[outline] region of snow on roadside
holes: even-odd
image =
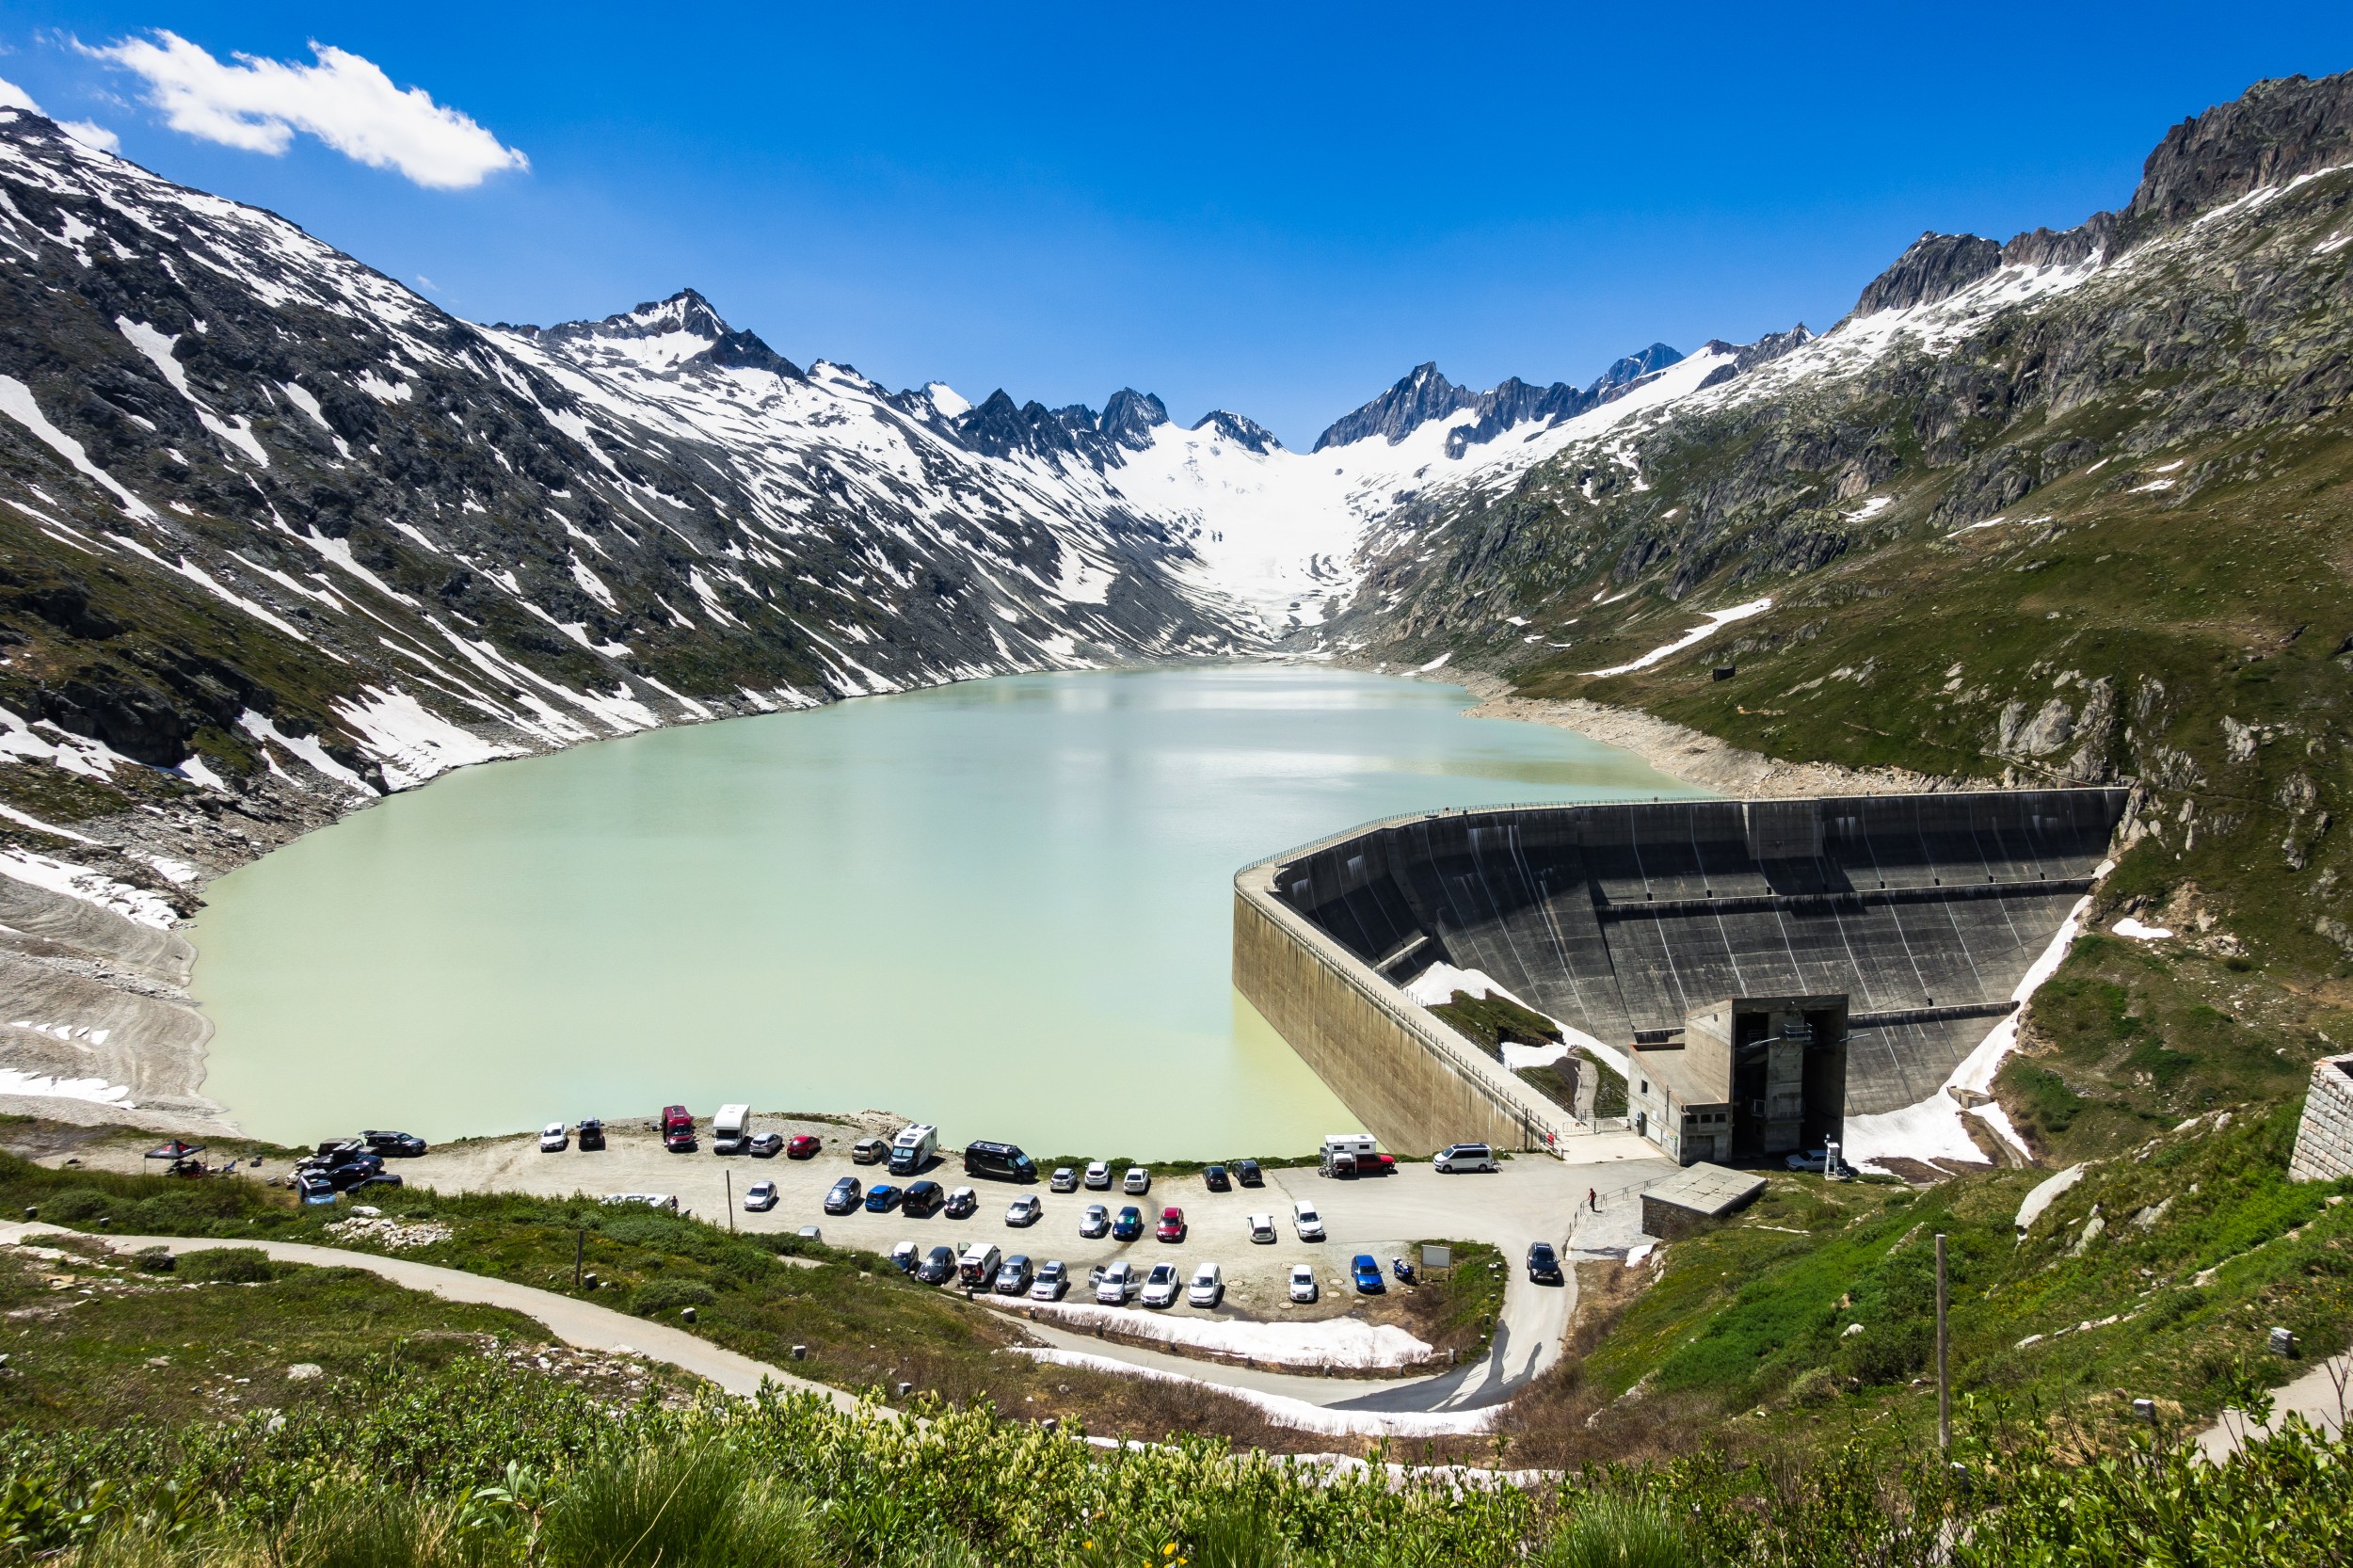
[[[1103,1329],[1176,1347],[1208,1351],[1290,1368],[1397,1368],[1419,1365],[1433,1354],[1432,1347],[1402,1329],[1387,1324],[1373,1325],[1352,1318],[1296,1322],[1259,1322],[1162,1315],[1080,1303],[1028,1303],[1023,1309],[1034,1317],[1080,1330]]]
[[[1480,1000],[1495,995],[1545,1017],[1561,1031],[1561,1043],[1545,1046],[1502,1045],[1504,1065],[1513,1070],[1546,1064],[1564,1059],[1573,1049],[1584,1049],[1623,1076],[1627,1065],[1625,1054],[1575,1026],[1534,1008],[1480,969],[1462,969],[1441,961],[1431,964],[1411,981],[1400,987],[1408,998],[1428,1008],[1447,1004],[1457,989]]]
[[[1874,1172],[1873,1160],[1887,1158],[1987,1164],[1960,1117],[1973,1114],[2031,1162],[2031,1153],[2012,1127],[2004,1109],[1990,1099],[1993,1082],[2004,1058],[2017,1044],[2019,1019],[2037,988],[2057,971],[2079,933],[2093,898],[2088,892],[2074,906],[2011,995],[2020,1007],[2002,1018],[1955,1069],[1934,1096],[1892,1112],[1846,1117],[1842,1153],[1857,1168]],[[1988,1101],[1964,1112],[1954,1091],[1988,1096]],[[2114,869],[2114,861],[2104,861],[2094,872],[2095,882]]]
[[[116,880],[97,871],[13,847],[0,848],[0,872],[45,889],[105,908],[136,922],[160,929],[168,929],[178,917],[168,903],[158,894]]]
[[[1140,1366],[1112,1357],[1041,1347],[1013,1347],[1018,1352],[1046,1363],[1145,1380],[1199,1386],[1256,1406],[1273,1425],[1336,1435],[1387,1435],[1416,1437],[1473,1434],[1488,1431],[1499,1406],[1462,1412],[1400,1413],[1345,1410]]]

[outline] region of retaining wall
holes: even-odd
[[[1246,868],[1236,879],[1232,974],[1235,985],[1385,1147],[1400,1154],[1421,1155],[1459,1141],[1483,1141],[1504,1149],[1543,1149],[1579,1130],[1571,1115],[1518,1082],[1470,1043],[1380,980],[1370,969],[1273,897],[1274,861]]]
[[[2315,1063],[2289,1170],[2290,1180],[2333,1180],[2353,1175],[2353,1053],[2325,1058]]]

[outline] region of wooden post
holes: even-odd
[[[1938,1432],[1940,1457],[1948,1457],[1950,1446],[1946,1261],[1946,1238],[1944,1232],[1935,1235],[1936,1301],[1936,1350],[1938,1405]]]
[[[723,1172],[726,1179],[727,1204],[730,1233],[735,1232],[735,1208],[732,1197],[731,1168]]]
[[[576,1228],[576,1244],[574,1287],[576,1290],[582,1287],[584,1257],[584,1226]]]

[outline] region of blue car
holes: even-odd
[[[864,1207],[867,1211],[880,1213],[888,1212],[897,1207],[903,1195],[901,1189],[889,1183],[877,1183],[869,1190],[864,1201]]]
[[[1376,1258],[1370,1255],[1354,1255],[1352,1264],[1354,1284],[1358,1293],[1385,1293],[1385,1283],[1383,1272]]]
[[[1113,1240],[1129,1241],[1139,1239],[1144,1229],[1144,1221],[1140,1208],[1134,1206],[1128,1206],[1121,1208],[1113,1224],[1112,1233]]]

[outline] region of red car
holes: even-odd
[[[821,1150],[821,1141],[817,1136],[809,1134],[799,1134],[791,1138],[786,1146],[786,1154],[789,1159],[801,1160],[812,1158]]]
[[[1181,1208],[1170,1207],[1163,1209],[1157,1225],[1156,1234],[1159,1240],[1165,1242],[1182,1242],[1185,1239],[1187,1228],[1184,1215]]]
[[[1359,1155],[1357,1166],[1359,1175],[1385,1176],[1395,1173],[1397,1162],[1395,1156],[1385,1153],[1374,1153],[1369,1155]]]

